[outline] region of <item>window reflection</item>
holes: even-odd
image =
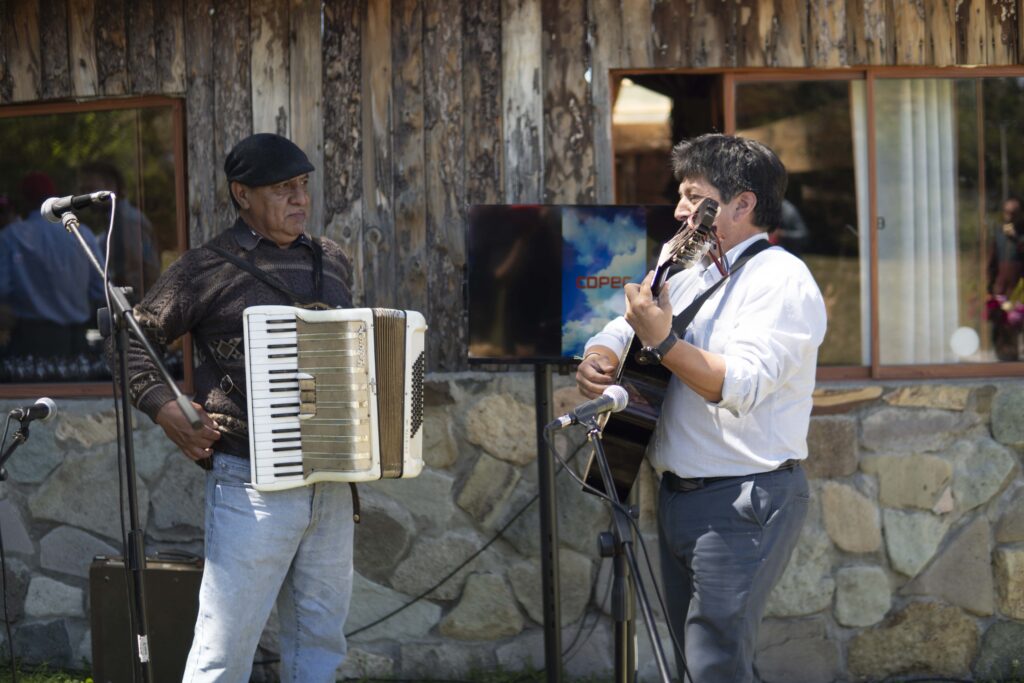
[[[161,272],[179,254],[175,181],[174,108],[166,105],[141,108],[18,116],[16,110],[0,111],[0,125],[0,153],[6,161],[0,169],[0,298],[0,383],[96,381],[110,379],[96,323],[96,309],[104,304],[102,280],[89,263],[79,243],[59,224],[49,223],[39,212],[46,198],[108,189],[118,195],[112,226],[110,205],[77,211],[84,241],[102,264],[109,259],[110,279],[118,286],[130,286],[137,301]],[[182,376],[180,349],[169,358],[173,375]]]
[[[816,81],[812,82],[740,83],[736,93],[736,129],[738,135],[755,139],[769,146],[778,154],[789,174],[782,224],[773,233],[771,239],[802,258],[813,273],[825,298],[829,323],[827,335],[819,353],[819,365],[860,365],[869,362],[866,355],[870,346],[862,328],[868,299],[861,286],[868,280],[860,258],[861,250],[855,189],[857,183],[851,123],[851,104],[848,82]]]

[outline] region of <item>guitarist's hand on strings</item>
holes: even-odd
[[[626,298],[626,306],[625,319],[631,326],[642,344],[649,346],[656,346],[666,339],[671,331],[673,316],[668,294],[669,287],[663,287],[657,300],[653,295],[651,286],[654,276],[654,271],[648,273],[641,284],[628,283],[624,286]]]
[[[187,457],[194,461],[199,461],[210,457],[213,452],[213,444],[220,439],[221,434],[212,419],[198,403],[192,403],[202,422],[202,426],[197,430],[193,429],[189,421],[176,401],[172,400],[162,405],[155,418],[156,422]]]
[[[591,399],[596,398],[602,394],[607,387],[614,383],[615,371],[618,365],[618,360],[614,352],[609,348],[599,345],[594,345],[588,348],[584,357],[577,369],[576,379],[578,388],[583,395]]]

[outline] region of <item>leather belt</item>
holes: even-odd
[[[801,460],[795,459],[788,459],[774,470],[747,475],[695,478],[682,478],[666,470],[662,475],[662,480],[671,491],[678,492],[688,492],[701,489],[714,482],[743,478],[760,474],[768,474],[791,469],[800,466]]]

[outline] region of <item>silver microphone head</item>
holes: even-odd
[[[57,404],[51,399],[47,397],[42,397],[35,402],[35,404],[45,406],[48,410],[47,415],[40,420],[45,421],[52,419],[57,413]]]
[[[608,387],[603,391],[603,395],[607,396],[613,399],[613,405],[609,412],[619,412],[627,407],[629,399],[628,391],[620,385],[615,384]]]

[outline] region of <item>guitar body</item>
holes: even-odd
[[[629,396],[629,404],[622,411],[610,413],[602,431],[602,441],[619,501],[625,501],[636,479],[648,445],[658,420],[671,373],[662,365],[646,366],[637,363],[635,359],[636,353],[640,348],[639,340],[634,336],[625,354],[620,360],[616,382],[626,389]],[[585,481],[599,491],[604,492],[605,488],[598,469],[592,457],[586,468]]]

